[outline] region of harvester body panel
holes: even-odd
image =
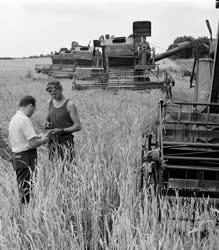
[[[93,52],[94,48],[92,47],[82,46],[84,47],[76,47],[75,50],[74,54],[75,54],[76,65],[84,67],[85,66],[89,66],[90,68],[93,64],[93,58],[94,60]]]
[[[116,38],[106,39],[105,41],[106,51],[106,55],[108,59],[108,65],[109,67],[126,66],[133,66],[134,62],[133,54],[134,54],[133,42],[133,38],[119,37],[114,37]]]
[[[219,197],[219,160],[218,156],[219,148],[219,115],[217,114],[210,113],[211,107],[219,107],[219,104],[189,103],[177,103],[173,104],[167,104],[163,109],[163,113],[160,119],[163,123],[162,138],[161,145],[163,153],[163,167],[162,186],[163,193],[172,194],[177,190],[182,195],[194,195],[197,197]],[[205,112],[200,111],[198,110],[205,110]]]
[[[199,102],[203,102],[208,103],[209,101],[211,89],[211,81],[213,66],[213,60],[209,58],[201,58],[203,59],[199,59],[197,64],[196,71],[196,77],[195,96],[195,100],[193,101]]]

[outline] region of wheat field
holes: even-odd
[[[15,174],[10,162],[1,158],[0,163],[0,249],[116,249],[120,250],[133,249],[219,249],[219,242],[217,222],[218,210],[207,205],[207,200],[196,201],[192,199],[181,200],[177,198],[168,199],[164,197],[158,198],[152,193],[145,189],[142,194],[138,191],[142,135],[143,131],[154,131],[157,115],[157,103],[164,95],[158,90],[143,93],[127,91],[122,91],[115,93],[101,90],[71,91],[71,80],[62,80],[65,95],[73,100],[77,107],[82,125],[82,131],[75,134],[76,159],[74,163],[57,161],[53,163],[48,161],[47,150],[45,145],[38,149],[38,157],[37,175],[34,180],[34,187],[31,203],[21,211],[19,208],[17,187]],[[15,112],[20,98],[27,94],[33,95],[37,100],[37,108],[32,120],[38,132],[42,132],[47,109],[48,95],[45,91],[45,85],[48,80],[47,76],[34,73],[34,65],[41,62],[35,59],[15,59],[17,60],[0,61],[0,104],[1,110],[0,129],[0,139],[7,145],[7,129],[8,123]],[[188,84],[178,76],[180,83],[173,92],[176,99],[183,94],[188,99]],[[47,63],[50,59],[43,59],[42,62]],[[2,152],[7,149],[3,146]]]

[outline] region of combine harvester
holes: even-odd
[[[62,49],[57,53],[51,55],[52,63],[52,76],[56,78],[68,78],[72,79],[75,74],[76,69],[79,68],[81,69],[81,75],[85,75],[83,76],[86,77],[86,73],[90,71],[91,71],[93,65],[94,59],[93,53],[94,49],[94,48],[89,45],[87,46],[81,46],[76,42],[72,42],[72,45],[70,50],[66,49]]]
[[[143,134],[144,142],[142,148],[142,174],[140,187],[153,184],[158,190],[160,194],[175,195],[177,191],[180,196],[187,197],[209,197],[214,200],[219,198],[219,102],[219,54],[218,41],[219,35],[217,32],[217,37],[214,43],[216,44],[213,58],[196,58],[196,67],[195,94],[193,102],[185,102],[165,103],[161,100],[159,106],[159,117],[155,135],[149,134]]]
[[[37,64],[35,67],[35,71],[38,73],[45,73],[55,78],[65,78],[72,79],[76,74],[78,77],[78,79],[82,80],[86,79],[87,80],[92,80],[92,75],[93,71],[96,71],[101,68],[101,58],[98,64],[100,65],[98,68],[96,65],[96,55],[98,51],[94,50],[94,47],[89,46],[84,46],[78,45],[78,43],[74,41],[72,44],[71,49],[63,48],[53,54],[51,54],[52,64]]]
[[[99,74],[94,82],[79,82],[76,77],[74,84],[74,88],[79,90],[91,88],[120,89],[142,90],[155,88],[164,89],[165,73],[159,70],[159,65],[155,63],[162,59],[170,56],[193,45],[189,42],[187,42],[182,44],[176,48],[160,54],[155,55],[155,49],[150,47],[149,43],[146,41],[147,37],[151,36],[151,21],[137,21],[133,23],[133,34],[128,37],[110,37],[109,35],[103,36],[98,40],[94,40],[94,47],[100,47],[102,50],[103,72]]]

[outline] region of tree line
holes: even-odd
[[[209,49],[210,41],[208,37],[204,36],[196,39],[191,36],[180,36],[175,39],[172,44],[170,44],[167,50],[167,51],[174,48],[178,46],[178,44],[188,41],[188,42],[192,42],[193,45],[189,48],[187,48],[183,50],[178,52],[171,57],[172,59],[185,58],[185,59],[194,58],[197,53],[199,54],[199,57],[208,57],[209,53]]]

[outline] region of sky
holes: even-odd
[[[210,36],[205,21],[207,18],[210,22],[214,37],[216,36],[219,14],[219,9],[215,9],[215,0],[43,0],[0,0],[0,57],[21,57],[44,54],[57,51],[62,47],[71,48],[71,41],[77,41],[83,45],[88,45],[89,41],[97,39],[102,35],[108,34],[116,36],[127,36],[132,33],[132,21],[151,21],[152,25],[152,35],[147,39],[157,52],[164,52],[176,37],[186,35],[192,36],[195,38],[202,36]]]

